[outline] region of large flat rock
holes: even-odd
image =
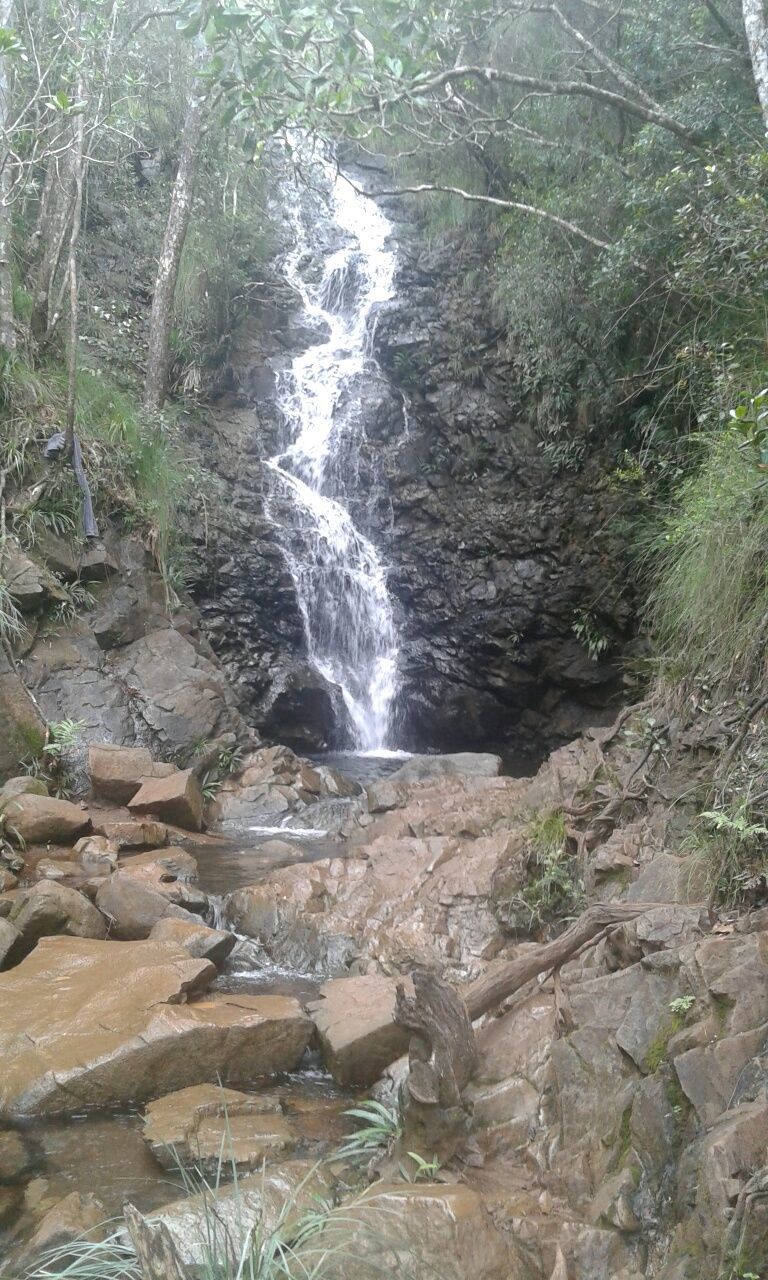
[[[217,971],[210,962],[194,959],[174,944],[151,941],[119,943],[67,938],[47,938],[16,968],[0,975],[0,1060],[0,1116],[47,1114],[151,1099],[176,1089],[204,1082],[247,1084],[266,1074],[296,1067],[312,1034],[312,1024],[295,1000],[276,996],[249,997],[214,994],[193,1003],[183,1003],[210,984]]]
[[[189,1087],[166,1096],[150,1104],[146,1111],[144,1136],[154,1156],[164,1168],[194,1167],[208,1177],[228,1177],[234,1172],[258,1170],[266,1158],[290,1151],[297,1141],[291,1125],[283,1116],[281,1103],[274,1094],[260,1093],[248,1094],[210,1084]]]

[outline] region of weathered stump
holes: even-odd
[[[412,975],[415,993],[413,998],[407,996],[403,985],[398,985],[394,1021],[410,1033],[409,1058],[410,1074],[404,1089],[402,1153],[416,1152],[426,1159],[437,1159],[442,1165],[459,1152],[469,1138],[472,1108],[463,1100],[463,1091],[469,1082],[476,1063],[476,1046],[469,1014],[461,995],[438,975],[419,968]]]

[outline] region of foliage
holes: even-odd
[[[21,766],[28,775],[39,779],[45,783],[50,793],[59,798],[70,798],[74,788],[74,782],[71,772],[71,755],[86,728],[85,722],[65,719],[61,721],[49,723],[47,737],[39,752],[34,753],[21,761]]]
[[[368,1160],[372,1157],[392,1148],[402,1132],[399,1113],[397,1109],[374,1100],[365,1100],[358,1107],[347,1110],[343,1113],[360,1122],[361,1126],[352,1134],[346,1137],[339,1150],[339,1156]]]
[[[501,900],[502,916],[509,927],[528,932],[535,932],[554,919],[562,919],[574,913],[582,902],[584,894],[583,885],[578,875],[574,858],[569,851],[563,809],[535,813],[529,823],[525,834],[527,850],[527,880],[524,886]]]
[[[701,812],[686,841],[688,849],[704,866],[712,898],[727,907],[746,907],[765,900],[768,895],[768,832],[759,803],[753,802],[748,792],[735,800],[727,807]]]
[[[699,447],[700,467],[679,488],[675,509],[663,523],[661,533],[652,539],[650,553],[656,579],[650,597],[650,619],[658,644],[663,676],[687,689],[692,682],[704,682],[712,692],[724,696],[742,689],[760,690],[768,684],[768,670],[765,659],[768,636],[768,495],[750,449],[745,450],[730,429],[702,437]]]
[[[235,744],[227,747],[223,747],[219,750],[215,761],[211,767],[206,770],[202,778],[201,782],[204,799],[209,802],[214,799],[222,783],[225,779],[238,771],[242,762],[242,748]]]
[[[610,638],[601,628],[594,614],[588,610],[578,609],[575,614],[572,628],[573,632],[582,644],[593,661],[597,661],[600,657],[610,646]]]

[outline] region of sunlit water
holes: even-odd
[[[294,237],[294,246],[284,263],[285,275],[302,300],[305,322],[328,336],[294,358],[288,371],[278,376],[278,400],[287,425],[290,444],[267,463],[273,474],[273,498],[291,499],[292,528],[284,529],[283,548],[298,598],[310,662],[327,679],[341,688],[358,749],[368,751],[389,747],[391,711],[397,685],[397,637],[385,569],[375,546],[357,529],[348,508],[355,491],[358,446],[361,441],[360,398],[366,376],[374,367],[370,344],[374,309],[392,296],[396,255],[388,244],[392,225],[373,201],[359,194],[330,161],[317,161],[330,190],[328,216],[343,235],[343,247],[326,254],[319,279],[312,275],[317,258],[312,216],[298,186],[286,192],[286,215]]]

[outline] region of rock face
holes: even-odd
[[[228,1179],[234,1171],[245,1172],[260,1168],[265,1158],[292,1151],[296,1139],[290,1123],[284,1118],[279,1100],[266,1094],[246,1094],[212,1085],[199,1085],[173,1093],[151,1104],[146,1110],[144,1136],[154,1156],[163,1167],[173,1169],[180,1165],[196,1168],[207,1177]]]
[[[325,1063],[336,1082],[345,1086],[369,1086],[378,1080],[384,1068],[408,1050],[408,1035],[393,1022],[396,981],[385,977],[368,975],[327,982],[320,989],[320,999],[309,1006],[318,1034]],[[412,995],[412,984],[406,980],[407,991]]]
[[[165,777],[146,779],[127,805],[133,814],[150,813],[166,821],[192,831],[202,831],[204,801],[199,781],[192,769],[176,771]]]
[[[195,960],[174,944],[154,942],[118,943],[65,938],[45,939],[18,967],[0,976],[0,1000],[3,1011],[0,1045],[4,1068],[0,1082],[0,1115],[35,1115],[74,1111],[90,1106],[109,1106],[150,1099],[179,1087],[220,1079],[223,1083],[246,1084],[265,1074],[295,1068],[311,1036],[312,1026],[295,1000],[274,996],[260,997],[213,995],[193,1003],[181,1003],[210,983],[217,971],[208,961]],[[44,998],[53,988],[58,992],[56,1002]]]
[[[586,457],[559,458],[539,420],[543,408],[524,387],[514,343],[497,325],[498,310],[483,289],[483,258],[464,243],[425,249],[414,226],[399,223],[396,296],[377,310],[374,341],[380,369],[370,368],[362,395],[352,514],[359,528],[381,548],[398,616],[402,687],[393,735],[398,745],[418,750],[499,747],[540,758],[542,744],[560,744],[598,717],[622,689],[615,658],[632,631],[632,600],[623,571],[626,551],[612,517],[628,496],[611,493],[604,484],[604,468]],[[289,297],[249,319],[232,350],[229,392],[215,408],[215,434],[207,456],[229,504],[227,528],[220,521],[207,548],[209,574],[196,592],[208,635],[256,723],[265,734],[302,750],[345,747],[349,732],[339,692],[308,667],[301,615],[273,522],[265,518],[263,494],[270,481],[261,464],[279,448],[281,424],[274,379],[297,342],[295,301]],[[609,649],[595,662],[573,631],[584,611]],[[466,289],[467,265],[478,266],[473,294]],[[281,519],[280,495],[272,500],[271,515]]]
[[[67,801],[36,794],[25,793],[8,800],[3,808],[7,826],[15,831],[25,844],[42,844],[49,842],[67,843],[90,826],[90,816],[77,806]]]

